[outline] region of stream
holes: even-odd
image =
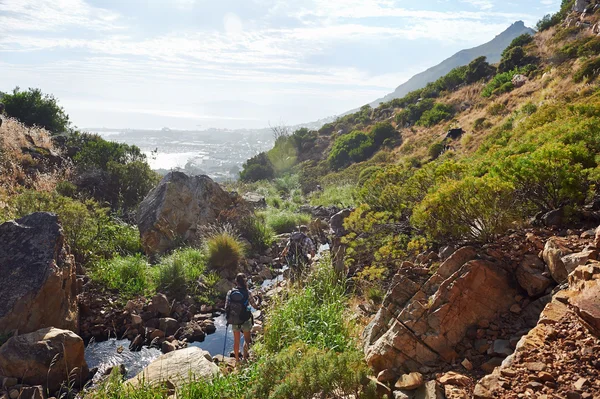
[[[133,352],[128,349],[130,342],[128,339],[112,339],[104,342],[92,342],[85,348],[85,358],[89,368],[98,368],[97,377],[102,376],[109,368],[123,364],[126,370],[126,378],[132,378],[142,371],[145,367],[161,355],[161,351],[157,349],[144,347],[140,352]],[[231,327],[227,328],[227,338],[225,343],[226,319],[225,313],[214,318],[214,324],[216,328],[216,332],[206,336],[203,342],[197,342],[191,343],[187,346],[197,347],[207,351],[213,356],[223,354],[224,344],[226,344],[225,349],[225,355],[228,356],[233,350],[233,335]],[[275,278],[265,281],[261,284],[259,289],[264,292],[277,283],[283,281],[283,272],[288,267],[284,267],[281,271]],[[244,342],[243,336],[239,347],[241,348]],[[122,347],[121,353],[117,353],[120,347]]]

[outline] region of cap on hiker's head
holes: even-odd
[[[308,227],[306,225],[303,225],[299,226],[299,231],[301,232],[305,232],[309,231]]]

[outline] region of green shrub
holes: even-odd
[[[434,126],[443,121],[451,119],[454,115],[454,111],[451,105],[440,103],[436,103],[433,108],[424,112],[421,117],[416,124],[421,126],[430,127]]]
[[[269,248],[273,243],[273,232],[266,222],[264,215],[260,216],[250,216],[242,219],[238,225],[238,228],[242,237],[246,239],[251,245],[252,251],[256,254],[262,253]]]
[[[310,198],[310,204],[314,206],[335,206],[343,208],[353,207],[356,203],[355,193],[356,191],[356,186],[352,184],[344,184],[337,186],[328,186],[321,192],[315,192]]]
[[[318,136],[318,132],[310,130],[306,128],[302,128],[295,131],[295,132],[289,137],[298,153],[309,151],[316,143]]]
[[[479,118],[474,121],[473,128],[475,131],[479,131],[490,128],[492,126],[493,126],[491,122],[487,121],[485,117],[481,117],[483,118]]]
[[[307,224],[310,222],[310,215],[289,211],[268,211],[265,215],[267,225],[277,234],[292,233],[298,225]]]
[[[389,122],[379,122],[372,128],[371,132],[372,138],[373,136],[374,145],[378,148],[382,146],[386,140],[391,139],[398,138],[399,136],[398,132],[395,129]]]
[[[478,82],[491,76],[496,73],[496,68],[492,66],[487,62],[487,58],[485,56],[481,56],[472,61],[468,66],[466,72],[465,79],[466,83],[470,84]]]
[[[566,17],[572,8],[575,0],[562,0],[561,5],[560,11],[554,14],[548,14],[544,16],[541,20],[537,22],[536,27],[539,32],[541,32],[561,23]]]
[[[509,49],[503,56],[500,62],[498,69],[500,73],[504,72],[508,72],[528,64],[528,59],[524,50],[521,46],[517,46]]]
[[[363,186],[369,179],[382,170],[382,166],[370,166],[360,171],[358,182],[358,186]]]
[[[514,190],[513,186],[496,178],[485,176],[481,178],[467,177],[462,180],[450,182],[439,187],[436,191],[431,193],[415,208],[412,219],[413,223],[433,238],[441,241],[466,239],[480,241],[487,241],[491,239],[497,234],[503,233],[517,217],[515,210],[516,201],[513,194]]]
[[[274,167],[266,153],[262,152],[246,161],[243,165],[243,169],[240,173],[240,179],[245,182],[254,182],[262,180],[268,180],[275,177],[275,171]]]
[[[533,41],[533,37],[530,33],[525,33],[515,38],[508,47],[503,50],[502,55],[501,55],[503,59],[507,57],[509,52],[513,49],[517,47],[524,47],[529,44]]]
[[[182,298],[187,294],[195,295],[199,294],[198,289],[199,281],[203,281],[206,275],[207,255],[198,249],[190,248],[183,248],[175,251],[171,254],[162,258],[155,268],[156,275],[155,277],[157,289],[177,298]]]
[[[581,66],[575,73],[573,76],[573,80],[576,82],[580,82],[584,80],[591,81],[595,80],[600,72],[600,57],[596,57],[588,60],[584,62]]]
[[[443,153],[446,146],[444,142],[445,141],[439,141],[435,143],[434,143],[430,146],[428,150],[428,154],[432,160],[436,159]]]
[[[296,344],[273,356],[266,357],[257,368],[257,374],[250,386],[250,392],[248,397],[273,399],[304,398],[322,397],[327,398],[342,398],[353,397],[359,399],[378,398],[373,382],[366,386],[362,385],[368,381],[369,370],[364,362],[362,353],[357,350],[340,353],[333,351],[314,348],[303,344]]]
[[[130,297],[136,295],[145,295],[152,292],[153,288],[151,268],[143,256],[139,255],[123,257],[119,256],[109,260],[101,260],[91,268],[91,276],[93,280],[100,281],[109,289],[116,290],[125,297]]]
[[[349,348],[349,328],[344,317],[346,309],[346,286],[337,276],[327,258],[316,265],[307,277],[303,287],[294,289],[285,299],[280,298],[274,303],[269,311],[269,321],[265,326],[263,343],[267,351],[274,353],[299,342],[323,349],[328,349],[339,352]]]
[[[487,111],[489,115],[493,116],[497,116],[506,114],[508,111],[506,105],[502,103],[497,102],[493,102],[488,108]]]
[[[64,230],[66,241],[75,257],[76,261],[84,266],[93,261],[104,258],[110,258],[116,255],[128,255],[137,253],[141,251],[141,247],[138,229],[109,216],[108,209],[100,207],[93,199],[83,202],[54,193],[50,193],[31,191],[24,191],[23,193],[10,199],[8,206],[5,210],[4,219],[20,218],[35,212],[51,212],[57,214]]]
[[[60,195],[65,197],[76,198],[77,194],[77,186],[74,184],[68,181],[60,181],[56,186],[55,191]]]
[[[235,275],[240,261],[244,258],[245,252],[244,246],[237,236],[225,230],[213,234],[208,237],[206,241],[207,263],[212,269],[217,271],[221,274],[225,274],[231,276]]]
[[[335,140],[328,158],[328,162],[333,169],[339,169],[347,166],[355,162],[360,162],[365,160],[374,154],[375,146],[374,141],[372,136],[360,131],[355,131],[342,136]]]
[[[515,71],[506,72],[497,74],[484,88],[482,92],[482,97],[489,97],[493,94],[499,94],[510,91],[514,88],[512,85],[512,79],[517,72]]]
[[[2,102],[5,106],[5,111],[7,115],[15,118],[29,127],[38,126],[42,127],[54,134],[62,133],[68,130],[70,124],[68,116],[62,107],[58,105],[56,98],[51,95],[44,94],[38,89],[31,88],[27,91],[20,91],[19,87],[16,87],[11,94],[5,94],[2,98]]]
[[[521,112],[527,115],[531,115],[537,111],[537,106],[531,102],[528,102],[530,103],[526,103],[521,109]]]
[[[435,104],[435,100],[428,98],[417,102],[413,104],[408,105],[406,108],[396,115],[396,123],[402,127],[406,125],[411,125],[417,122],[425,112],[433,108]]]

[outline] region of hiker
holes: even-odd
[[[239,352],[241,333],[244,333],[244,359],[248,359],[249,355],[249,346],[252,340],[251,331],[254,323],[252,313],[249,307],[249,304],[258,310],[259,306],[250,292],[248,288],[247,279],[244,273],[240,273],[235,277],[236,287],[228,292],[225,305],[226,312],[227,324],[232,325],[234,340],[234,353],[236,362],[239,362],[240,350]]]
[[[5,107],[3,103],[0,103],[0,127],[2,126],[3,120],[2,116],[4,113],[4,111]]]
[[[348,209],[344,209],[330,218],[330,232],[332,236],[331,245],[332,263],[337,274],[340,275],[345,271],[344,257],[346,249],[346,245],[342,241],[342,237],[346,235],[347,231],[344,227],[344,220],[351,214],[352,210]]]
[[[308,227],[303,225],[299,227],[297,232],[292,233],[284,249],[281,254],[281,258],[285,258],[292,272],[292,281],[301,275],[305,266],[309,264],[311,260],[315,258],[316,250],[314,242],[309,238],[307,234],[309,230]]]

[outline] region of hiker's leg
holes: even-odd
[[[243,348],[244,352],[244,359],[247,360],[248,360],[249,356],[249,347],[252,342],[251,331],[245,331],[243,332],[244,336],[244,344]]]
[[[235,330],[233,331],[234,341],[234,355],[237,363],[238,360],[239,362],[239,356],[240,352],[239,349],[240,343],[241,333],[239,330]]]

